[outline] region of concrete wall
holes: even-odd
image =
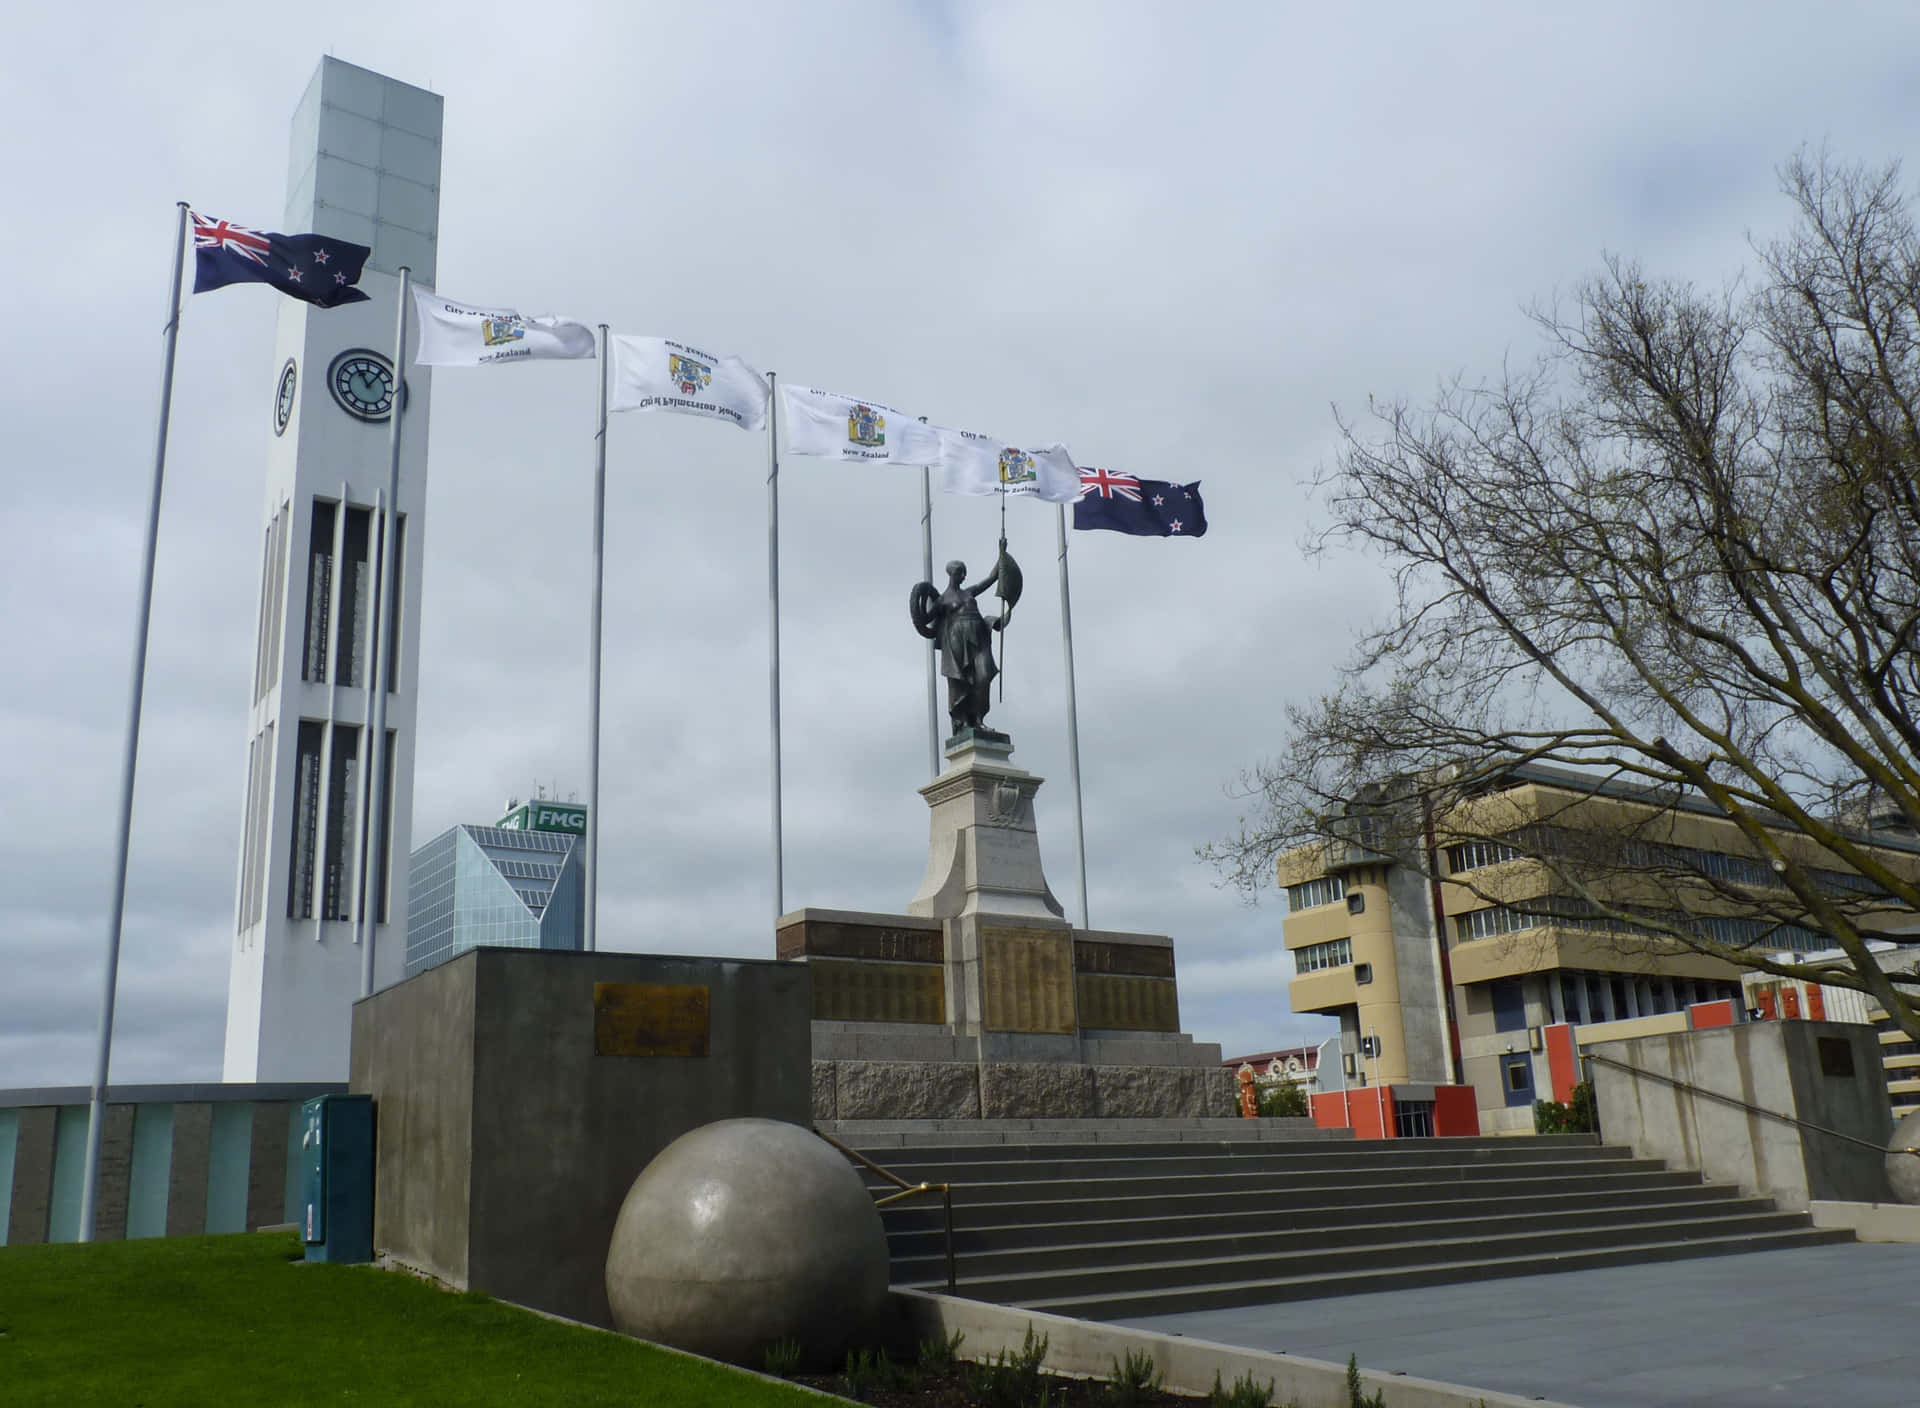
[[[375,1249],[431,1271],[449,1282],[601,1326],[611,1324],[604,1292],[605,1257],[617,1212],[634,1178],[663,1147],[693,1128],[720,1119],[754,1115],[806,1125],[810,1117],[810,994],[805,964],[655,955],[478,949],[356,1004],[351,1087],[376,1101]],[[595,983],[705,986],[710,994],[707,1056],[602,1055],[595,1050]]]
[[[1711,1181],[1727,1182],[1774,1198],[1782,1208],[1804,1211],[1812,1200],[1887,1201],[1882,1152],[1893,1129],[1873,1029],[1850,1024],[1774,1021],[1600,1043],[1581,1042],[1591,1062],[1602,1137],[1610,1143],[1628,1143],[1638,1155],[1662,1158],[1674,1167],[1699,1170]],[[1748,1111],[1743,1104],[1867,1141],[1870,1148]],[[1682,1081],[1712,1095],[1675,1089],[1659,1076]]]

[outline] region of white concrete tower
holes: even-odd
[[[389,417],[400,379],[392,363],[399,267],[408,266],[417,287],[435,285],[442,118],[441,97],[327,57],[306,91],[293,120],[286,233],[318,232],[372,247],[360,285],[371,301],[327,310],[283,298],[271,377],[263,377],[261,410],[268,443],[258,643],[248,719],[249,763],[231,961],[224,1061],[225,1081],[343,1080],[347,1077],[351,1005],[361,990],[356,851],[369,829],[376,877],[376,988],[400,979],[404,964],[430,376],[422,367],[407,369],[398,496],[397,574],[380,659],[388,690],[385,816],[367,825],[366,765],[379,526],[373,507],[389,476]]]

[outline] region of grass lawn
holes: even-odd
[[[452,1295],[413,1278],[368,1267],[300,1264],[301,1245],[291,1233],[260,1234],[0,1248],[0,1404],[163,1408],[233,1404],[544,1405],[724,1405],[751,1408],[821,1408],[819,1397],[620,1337],[553,1322],[476,1294]]]

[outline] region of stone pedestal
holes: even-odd
[[[948,771],[920,790],[931,808],[929,860],[923,883],[904,916],[804,908],[777,922],[778,957],[807,962],[813,974],[813,1112],[816,1119],[962,1119],[1226,1116],[1232,1113],[1231,1074],[1221,1067],[1218,1045],[1196,1043],[1180,1031],[1172,942],[1166,936],[1073,929],[1045,882],[1032,800],[1043,780],[1011,764],[1012,742],[1001,734],[971,729],[947,744]]]
[[[1006,735],[971,728],[948,742],[945,755],[951,765],[936,780],[918,789],[932,810],[929,862],[920,891],[907,905],[908,914],[944,919],[983,913],[1064,923],[1064,910],[1050,890],[1043,874],[1032,801],[1043,780],[1009,763],[1013,745]]]

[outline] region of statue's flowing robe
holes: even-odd
[[[992,653],[990,627],[979,611],[974,597],[962,587],[950,587],[937,598],[942,617],[939,632],[941,672],[944,677],[980,685],[989,682],[998,672]]]

